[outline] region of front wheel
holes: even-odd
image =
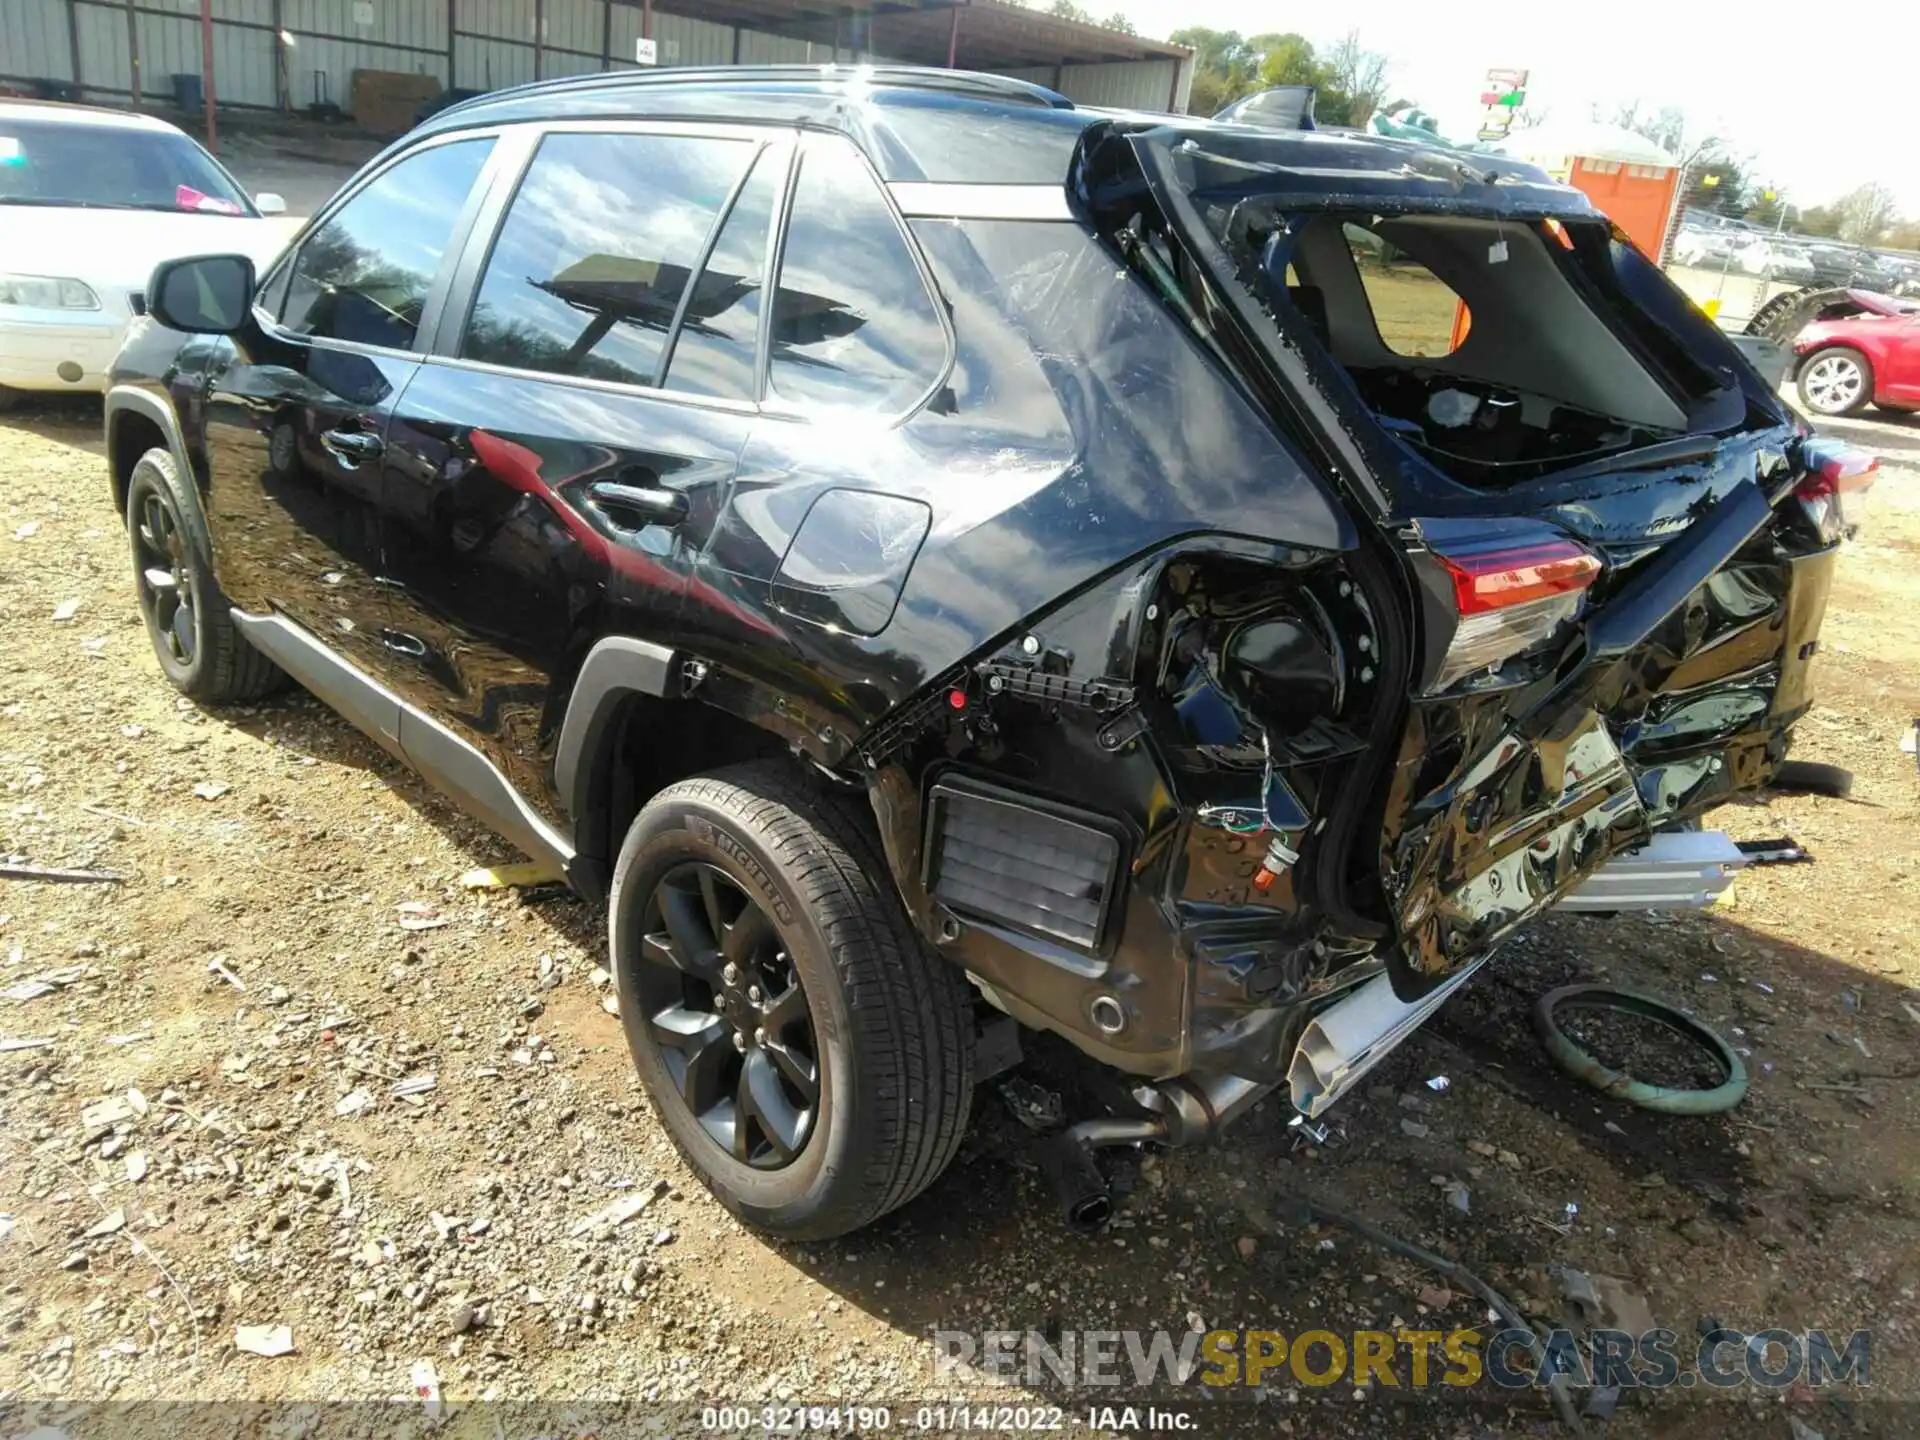
[[[1844,416],[1858,413],[1871,400],[1873,388],[1871,366],[1864,355],[1847,347],[1833,346],[1814,353],[1800,368],[1797,384],[1800,399],[1807,408],[1822,416]]]
[[[195,501],[182,487],[170,452],[156,447],[138,460],[129,479],[126,517],[137,600],[163,674],[178,691],[206,704],[256,699],[274,689],[284,678],[281,671],[251,646],[231,620],[230,608],[213,575],[206,536]]]
[[[674,785],[657,795],[633,822],[617,862],[610,902],[610,944],[622,1022],[636,1066],[672,1139],[717,1199],[748,1224],[790,1240],[821,1240],[860,1228],[919,1193],[946,1169],[964,1132],[971,1099],[973,1018],[963,978],[914,933],[862,823],[804,776],[779,763],[754,763]]]

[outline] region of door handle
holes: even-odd
[[[624,511],[642,518],[643,523],[676,527],[687,518],[690,506],[684,493],[664,488],[637,486],[608,481],[592,483],[588,488],[589,498],[603,509]]]
[[[321,433],[321,445],[343,463],[349,465],[376,458],[382,453],[384,446],[380,436],[360,430],[335,429]]]

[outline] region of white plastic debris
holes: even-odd
[[[390,1092],[394,1097],[407,1098],[420,1096],[436,1088],[437,1080],[435,1073],[423,1073],[405,1078],[393,1085]]]
[[[575,1222],[571,1234],[578,1236],[602,1230],[611,1230],[631,1220],[643,1212],[666,1187],[665,1180],[658,1180],[649,1188],[624,1194],[608,1204]]]
[[[81,603],[79,599],[68,599],[59,603],[54,610],[51,617],[53,623],[62,624],[71,622],[78,613]]]
[[[1446,1075],[1442,1074],[1428,1078],[1424,1083],[1429,1090],[1438,1093],[1446,1093],[1450,1087],[1450,1080]]]
[[[412,1383],[415,1396],[423,1402],[428,1420],[440,1419],[443,1409],[439,1378],[436,1369],[430,1360],[421,1359],[412,1365]]]
[[[215,955],[209,959],[206,967],[209,973],[217,975],[238,990],[245,991],[247,987],[244,983],[227,965],[225,955]]]
[[[126,1223],[125,1208],[117,1207],[84,1232],[86,1238],[99,1238],[115,1234],[124,1228]]]
[[[292,1353],[294,1346],[290,1325],[247,1325],[243,1324],[236,1327],[235,1345],[243,1352],[270,1358]]]
[[[225,783],[212,781],[202,781],[194,785],[192,793],[198,798],[209,801],[216,800],[228,792],[232,788]]]
[[[398,925],[405,931],[421,931],[445,926],[448,922],[435,906],[426,901],[404,901],[396,907]]]
[[[366,1088],[360,1087],[353,1090],[336,1102],[334,1114],[340,1118],[348,1118],[361,1114],[373,1105],[373,1096]]]

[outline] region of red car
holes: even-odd
[[[1846,292],[1846,313],[1834,315],[1835,306],[1824,306],[1821,317],[1799,330],[1794,340],[1798,392],[1802,405],[1819,416],[1856,414],[1870,401],[1887,410],[1920,410],[1920,302],[1856,289]]]

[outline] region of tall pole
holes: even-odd
[[[201,0],[201,18],[203,61],[203,107],[208,150],[217,154],[218,146],[215,113],[215,93],[213,27],[211,0]]]
[[[950,9],[949,40],[946,65],[949,70],[957,67],[957,48],[961,19],[961,6],[956,2]]]
[[[140,106],[142,97],[141,68],[137,15],[134,6],[136,0],[126,0],[126,7],[129,53],[131,104],[136,109]]]

